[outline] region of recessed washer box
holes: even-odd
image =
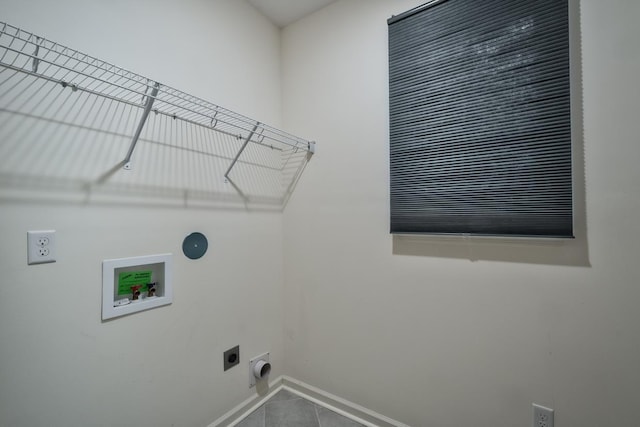
[[[171,304],[173,299],[172,278],[172,254],[160,254],[154,255],[126,258],[104,260],[102,264],[103,274],[102,319],[104,320],[166,305]]]

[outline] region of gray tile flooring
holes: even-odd
[[[281,390],[253,412],[246,418],[237,425],[237,427],[364,427],[364,426],[325,408],[308,401],[286,390]]]

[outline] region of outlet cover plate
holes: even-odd
[[[224,352],[223,357],[223,365],[224,371],[226,371],[234,366],[238,365],[240,361],[239,345]]]
[[[533,427],[554,427],[554,410],[534,403],[533,406]]]
[[[56,249],[55,230],[43,230],[39,231],[27,231],[27,261],[29,265],[48,263],[56,262]]]

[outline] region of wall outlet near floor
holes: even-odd
[[[41,231],[27,231],[27,256],[28,265],[47,263],[51,263],[56,261],[55,230],[45,230]]]
[[[223,354],[223,368],[225,372],[232,367],[238,365],[240,361],[240,357],[239,346],[237,346],[225,351]]]
[[[547,408],[533,403],[533,427],[554,427],[554,413],[553,409]]]

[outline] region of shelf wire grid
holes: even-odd
[[[180,194],[239,195],[246,199],[284,203],[313,152],[313,143],[196,97],[5,23],[0,23],[0,161],[0,175],[16,177],[32,177],[36,171],[41,177],[77,180],[94,184],[121,184],[149,188],[179,190]],[[150,98],[154,98],[152,108],[138,141],[135,154],[136,168],[146,166],[135,174],[116,173],[112,165],[118,165],[131,142],[133,131],[143,118],[143,111]],[[225,179],[224,170],[233,165],[233,172]],[[157,95],[151,95],[155,86]],[[25,170],[25,162],[31,166]]]

